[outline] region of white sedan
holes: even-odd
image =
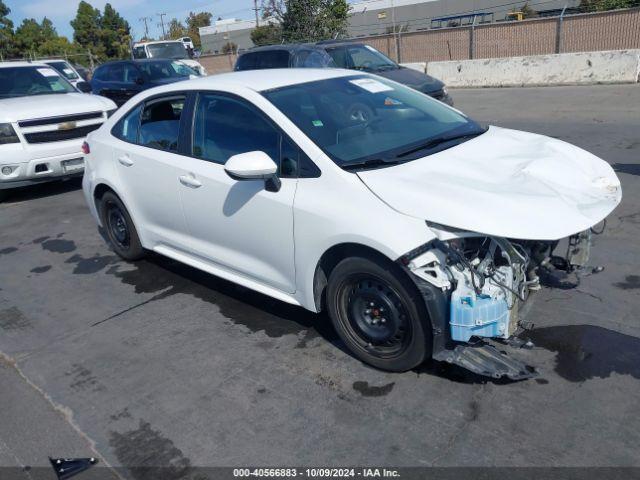
[[[526,300],[528,291],[539,287],[537,267],[550,259],[559,240],[568,237],[573,246],[562,260],[566,268],[580,268],[587,261],[591,228],[608,216],[621,200],[620,181],[607,163],[576,146],[543,136],[495,127],[484,128],[458,111],[416,91],[380,77],[346,70],[287,69],[231,73],[154,88],[134,97],[88,139],[84,190],[91,213],[106,231],[115,251],[126,260],[138,260],[148,249],[275,298],[317,312],[326,309],[340,338],[356,357],[376,367],[392,371],[409,370],[429,358],[456,363],[484,375],[527,378],[533,370],[490,345],[496,339],[507,341],[518,329],[517,304]]]

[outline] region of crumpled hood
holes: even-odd
[[[397,69],[372,72],[378,75],[384,77],[415,89],[424,93],[433,93],[439,91],[444,87],[444,83],[428,75],[412,69],[404,67],[401,67]]]
[[[115,109],[116,105],[109,99],[100,96],[81,93],[69,93],[65,94],[38,95],[0,99],[0,122],[15,122],[24,120],[85,113]]]
[[[544,240],[557,240],[587,229],[604,219],[620,203],[622,194],[619,180],[609,164],[586,151],[565,142],[540,135],[495,127],[490,127],[486,133],[457,146],[418,160],[391,167],[359,172],[359,177],[378,197],[399,212],[450,227],[491,235],[517,239]]]

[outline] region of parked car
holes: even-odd
[[[573,145],[540,135],[494,127],[484,128],[458,111],[398,83],[377,76],[339,69],[292,69],[229,73],[160,87],[132,99],[87,140],[87,163],[83,186],[90,212],[105,230],[115,252],[126,260],[140,259],[149,249],[269,296],[316,312],[326,309],[340,338],[356,358],[390,372],[407,370],[430,358],[456,363],[484,375],[524,378],[535,374],[522,363],[475,339],[511,337],[518,323],[518,305],[537,284],[536,268],[551,256],[558,240],[570,237],[573,247],[566,259],[568,265],[583,265],[588,255],[590,228],[608,216],[621,200],[620,181],[608,163]]]
[[[179,60],[189,66],[201,76],[207,75],[206,69],[197,61],[192,58],[193,49],[187,49],[183,39],[179,40],[145,42],[137,43],[133,46],[132,54],[134,59],[168,59]]]
[[[84,167],[83,153],[81,149],[84,139],[88,133],[98,128],[117,107],[108,99],[79,93],[65,78],[47,64],[32,62],[0,62],[0,199],[8,194],[9,190],[28,185],[60,179],[82,174]]]
[[[91,86],[80,74],[73,66],[66,61],[61,59],[55,59],[51,60],[44,60],[43,62],[53,68],[65,78],[70,83],[80,91],[84,93],[91,92]]]
[[[181,61],[164,59],[152,59],[150,60],[132,60],[109,62],[102,65],[95,70],[91,82],[91,86],[94,94],[100,95],[111,99],[119,106],[141,91],[157,86],[197,77],[197,73]]]
[[[236,60],[235,71],[259,69],[278,68],[343,68],[372,73],[396,81],[428,95],[453,107],[453,100],[449,94],[443,82],[421,72],[399,65],[371,46],[360,43],[337,41],[327,41],[314,44],[295,44],[266,46],[253,48],[243,54]]]

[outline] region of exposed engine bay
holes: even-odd
[[[519,314],[520,307],[526,302],[531,292],[540,289],[540,279],[538,275],[540,268],[573,271],[586,266],[589,258],[592,231],[588,230],[572,236],[566,242],[567,248],[563,255],[557,255],[555,250],[560,250],[558,241],[513,240],[497,237],[464,232],[457,232],[455,237],[444,240],[436,239],[404,256],[401,261],[415,276],[441,291],[448,305],[443,329],[434,328],[434,335],[441,335],[445,340],[434,344],[433,357],[463,366],[478,373],[495,377],[507,376],[518,379],[534,376],[534,371],[503,355],[497,350],[486,343],[482,339],[496,339],[505,342],[513,338],[522,326]],[[466,345],[475,347],[471,351]],[[485,347],[481,352],[477,347]]]

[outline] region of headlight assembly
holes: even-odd
[[[0,123],[0,145],[4,144],[19,143],[20,141],[14,129],[10,123]]]

